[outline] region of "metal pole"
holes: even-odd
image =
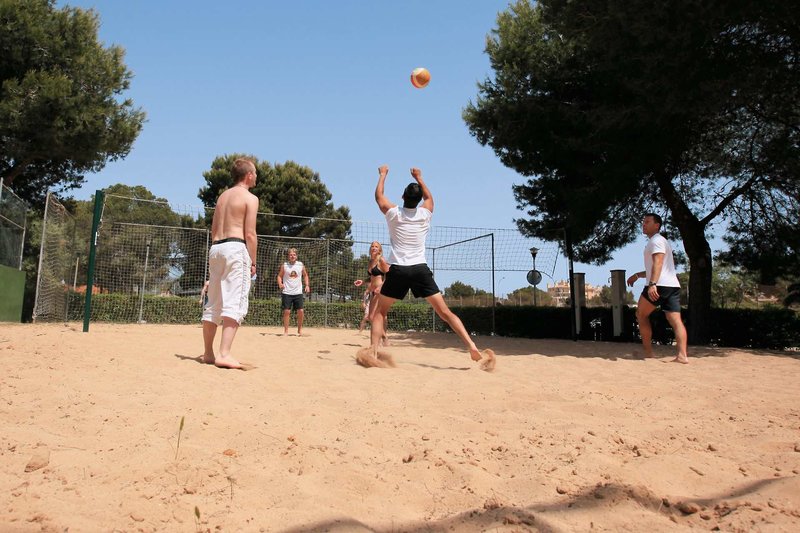
[[[206,240],[205,255],[205,259],[204,276],[203,283],[208,280],[209,272],[209,262],[210,240],[210,230],[206,230]]]
[[[537,305],[537,297],[536,293],[537,289],[535,284],[533,290],[533,304],[535,308]],[[533,270],[536,271],[535,262],[536,256],[534,253],[533,260]]]
[[[325,300],[324,325],[327,329],[328,325],[328,296],[330,292],[329,286],[330,268],[330,240],[326,238],[326,271],[325,292],[326,296]],[[302,279],[301,282],[302,285]]]
[[[496,318],[495,314],[496,308],[495,281],[495,250],[494,233],[491,233],[492,267],[492,323],[492,328],[491,333],[493,336],[496,335]]]
[[[150,243],[149,238],[147,242],[145,262],[142,282],[140,288],[140,305],[138,323],[143,323],[142,316],[143,318],[143,304],[144,296],[146,281],[146,276],[148,267],[149,257]]]
[[[35,323],[37,316],[37,312],[39,305],[40,288],[42,277],[42,269],[45,246],[48,207],[50,203],[51,193],[52,192],[48,191],[46,198],[42,227],[42,234],[40,246],[40,252],[37,273],[37,279],[33,314],[32,319]],[[0,186],[0,190],[2,190],[2,186]]]
[[[22,270],[23,264],[24,246],[27,227],[27,208],[25,211],[25,217],[23,221],[23,226],[22,237],[20,246],[19,263],[19,270]]]
[[[576,295],[573,278],[574,276],[572,243],[569,228],[565,228],[565,245],[568,257],[569,269],[569,281],[571,308],[571,331],[573,340],[577,341],[577,331],[578,327],[576,323],[577,314],[576,311]]]
[[[97,190],[95,196],[92,229],[90,244],[90,250],[87,274],[87,279],[84,312],[83,332],[88,332],[91,310],[91,302],[94,279],[94,275],[96,256],[96,251],[99,234],[100,221],[105,195],[102,190]]]
[[[431,270],[434,277],[435,279],[435,253],[436,249],[432,247],[432,253]],[[434,309],[433,308],[431,309],[432,315],[432,332],[436,332],[436,325],[435,327],[436,319],[436,313]]]
[[[76,290],[77,279],[79,264],[80,259],[79,256],[76,256],[76,261],[74,273],[73,286],[73,292],[77,291]]]

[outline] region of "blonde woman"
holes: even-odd
[[[377,241],[373,241],[370,246],[369,254],[370,258],[367,268],[367,272],[368,276],[364,299],[364,316],[359,327],[359,331],[363,331],[366,321],[372,321],[378,308],[378,301],[380,294],[380,290],[383,284],[385,277],[385,273],[389,270],[389,265],[383,256],[383,252],[382,245]],[[388,345],[388,339],[385,333],[382,337],[382,345]],[[359,287],[364,284],[364,280],[357,280],[354,284]]]

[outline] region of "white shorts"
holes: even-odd
[[[214,244],[209,251],[209,284],[207,293],[208,301],[204,306],[202,320],[219,324],[223,316],[234,320],[241,324],[248,310],[248,298],[251,281],[250,271],[251,261],[245,244],[240,242],[228,242],[220,244]]]

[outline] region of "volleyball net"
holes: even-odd
[[[209,226],[214,210],[106,194],[98,207],[93,269],[89,264],[93,214],[87,209],[70,216],[56,200],[49,197],[42,239],[42,265],[36,303],[36,321],[83,320],[87,310],[83,306],[87,285],[92,285],[89,320],[94,321],[132,323],[197,323],[201,317],[200,293],[207,276],[208,252],[211,242]],[[282,214],[258,213],[257,279],[252,283],[247,325],[281,326],[280,292],[276,278],[290,248],[295,248],[308,273],[311,287],[305,303],[305,326],[314,327],[357,328],[363,316],[362,297],[365,289],[354,284],[357,279],[366,279],[370,244],[377,240],[388,254],[390,246],[386,223],[298,217]],[[532,267],[531,248],[536,248],[535,269],[552,278],[563,257],[560,242],[528,239],[516,230],[433,226],[428,236],[426,259],[449,306],[494,306],[503,300],[499,280],[516,280],[517,287],[527,286],[526,275]],[[389,316],[389,330],[435,331],[447,329],[424,301],[410,297],[396,304]],[[262,234],[263,229],[294,234]]]

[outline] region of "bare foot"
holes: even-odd
[[[231,356],[221,356],[217,357],[214,364],[219,368],[234,369],[242,369],[245,367]]]
[[[479,368],[485,371],[490,372],[494,370],[496,365],[496,360],[495,353],[490,349],[486,349],[482,352],[482,356],[480,360]]]
[[[653,359],[655,355],[651,352],[647,353],[649,352],[640,353],[638,352],[633,354],[633,358],[636,359]]]
[[[205,354],[203,354],[202,358],[202,362],[206,364],[214,364],[215,362],[215,357],[213,353],[211,355]]]
[[[482,356],[481,352],[476,348],[474,348],[469,350],[470,352],[471,359],[476,362],[481,360]]]
[[[384,346],[389,346],[390,344],[388,336],[383,336],[381,343]]]
[[[679,363],[684,364],[689,364],[688,358],[685,356],[676,356],[675,358],[670,361],[671,362]]]
[[[393,367],[394,363],[390,356],[384,352],[378,352],[376,347],[371,346],[359,350],[356,355],[356,363],[366,368],[386,368]]]
[[[283,336],[288,336],[288,331],[284,331],[283,334]]]

